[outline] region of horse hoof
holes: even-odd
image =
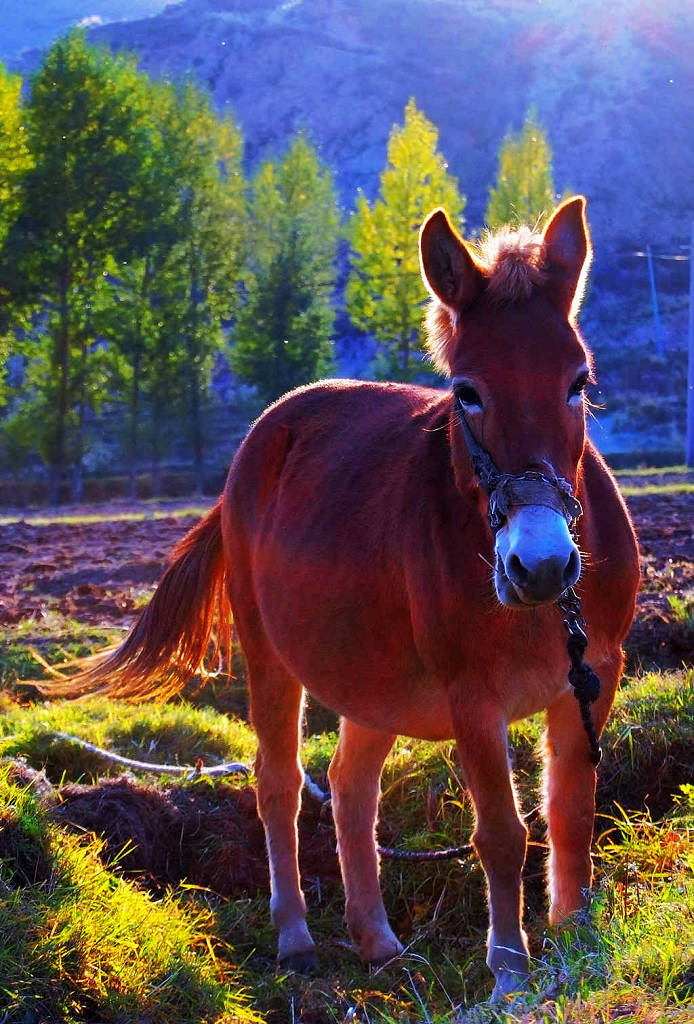
[[[521,995],[528,991],[528,975],[525,973],[507,971],[501,972],[497,975],[496,983],[490,999],[491,1003],[507,1002],[509,998],[515,995]]]
[[[309,949],[304,951],[294,952],[280,958],[278,962],[280,971],[288,973],[305,974],[315,973],[318,968],[317,958],[315,949]]]
[[[385,940],[371,944],[370,948],[360,948],[360,959],[373,968],[377,968],[382,967],[401,954],[402,954],[404,946],[393,936]]]

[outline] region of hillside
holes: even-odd
[[[322,0],[321,4],[300,0],[186,0],[152,18],[106,26],[93,32],[93,39],[138,52],[145,70],[178,76],[190,72],[211,90],[219,108],[229,105],[244,127],[250,163],[281,148],[294,132],[305,127],[335,170],[346,208],[351,206],[357,187],[372,195],[383,164],[388,133],[411,95],[441,130],[441,147],[468,197],[467,222],[474,228],[480,226],[500,140],[506,131],[519,128],[529,103],[535,105],[554,146],[556,187],[587,193],[591,203],[591,220],[600,250],[613,241],[622,246],[687,241],[694,204],[694,73],[690,59],[694,43],[694,10],[687,0],[617,0],[607,8],[597,0],[552,0],[540,5],[531,0],[380,0]]]
[[[176,0],[38,0],[29,4],[24,0],[2,0],[0,11],[2,18],[2,31],[0,35],[0,60],[12,62],[19,59],[23,50],[50,45],[55,37],[77,24],[98,24],[127,19],[148,17],[157,13],[164,8],[167,2],[176,2]]]

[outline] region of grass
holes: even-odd
[[[173,518],[200,518],[210,512],[211,502],[168,506],[142,504],[139,508],[125,507],[121,510],[113,511],[113,502],[109,506],[110,511],[96,512],[75,510],[65,511],[26,510],[19,513],[0,515],[0,526],[9,526],[23,521],[35,526],[62,525],[83,525],[95,523],[122,522],[137,522]],[[692,473],[685,467],[667,467],[669,468],[624,470],[615,471],[615,477],[629,479],[631,483],[620,483],[620,490],[626,496],[645,495],[694,494],[694,481],[686,479],[668,481],[664,483],[652,483],[653,478],[663,477],[670,474],[686,476]],[[633,482],[643,477],[645,482]]]
[[[479,1024],[597,1024],[618,1019],[625,1024],[690,1024],[694,988],[693,810],[694,670],[651,674],[624,681],[604,737],[596,847],[596,897],[585,919],[559,931],[545,927],[541,845],[531,848],[526,886],[526,918],[534,964],[533,991],[513,1005],[489,1007],[491,980],[484,963],[487,920],[482,869],[474,857],[423,865],[383,860],[382,883],[390,920],[408,948],[402,960],[378,971],[365,969],[345,941],[342,886],[336,876],[308,872],[305,883],[311,928],[320,950],[320,974],[308,980],[275,971],[275,939],[265,894],[253,890],[227,902],[209,890],[185,884],[152,888],[149,880],[122,868],[122,862],[108,863],[101,840],[70,834],[56,824],[36,794],[0,772],[0,1020],[73,1024],[101,1021],[120,1024],[252,1021],[316,1024],[414,1024],[421,1021]],[[23,757],[56,785],[120,772],[53,734],[64,731],[139,760],[187,764],[252,760],[256,744],[248,724],[200,704],[130,705],[104,699],[73,703],[32,703],[22,681],[37,674],[28,647],[36,644],[49,661],[88,653],[120,635],[119,630],[87,629],[52,613],[41,623],[22,624],[4,633],[0,670],[6,695],[0,706],[0,756]],[[467,843],[473,818],[461,784],[453,745],[399,739],[384,771],[380,839],[383,844],[412,850]],[[539,716],[514,726],[511,735],[515,772],[525,812],[537,807],[540,787],[537,752],[543,722]],[[310,712],[323,730],[306,738],[302,757],[313,778],[322,785],[336,739],[328,717]],[[309,801],[303,827],[308,835],[328,828]],[[215,858],[219,841],[200,839],[201,858]],[[191,790],[204,785],[211,798],[222,789],[207,782],[183,784]],[[543,843],[541,822],[532,822],[532,841]]]
[[[191,766],[201,759],[207,766],[233,760],[252,761],[255,750],[255,739],[247,724],[218,714],[209,708],[194,708],[183,704],[147,705],[141,706],[101,699],[76,703],[59,702],[28,707],[10,703],[0,720],[0,751],[4,757],[25,756],[30,764],[44,768],[52,781],[93,781],[99,776],[122,774],[122,767],[107,762],[88,751],[56,737],[55,733],[67,733],[132,759],[155,763]]]
[[[613,470],[614,475],[618,478],[621,492],[626,497],[652,495],[677,495],[694,493],[694,471],[683,464],[670,467],[625,469]]]
[[[154,1024],[167,1024],[174,1020],[213,1020],[219,1024],[261,1020],[250,1008],[248,994],[238,982],[239,969],[228,946],[220,956],[220,942],[209,935],[212,915],[201,906],[193,908],[172,892],[157,901],[101,864],[99,841],[74,838],[50,823],[30,790],[15,783],[7,766],[0,771],[2,814],[0,821],[0,1008],[6,1020],[47,1020],[73,1024],[86,1020],[122,1021],[146,1018]]]
[[[58,523],[66,525],[128,521],[136,522],[151,519],[201,517],[208,513],[212,505],[211,501],[207,503],[199,503],[182,506],[178,504],[173,507],[154,505],[134,510],[129,506],[120,511],[102,512],[73,511],[67,512],[40,512],[29,510],[19,513],[0,516],[0,526],[12,525],[23,521],[39,527]],[[114,508],[112,503],[109,507]]]
[[[662,467],[641,467],[633,468],[613,469],[612,473],[617,477],[653,477],[671,475],[685,475],[691,473],[692,469],[683,464],[678,465]]]
[[[596,844],[597,894],[588,916],[568,929],[545,928],[541,879],[529,879],[527,920],[535,966],[534,991],[517,1004],[499,1008],[474,1006],[492,987],[484,962],[486,912],[482,871],[473,857],[431,865],[383,861],[383,889],[392,923],[408,945],[404,959],[378,972],[366,970],[345,945],[341,886],[335,878],[306,878],[311,926],[320,949],[320,975],[312,979],[280,975],[274,969],[274,937],[265,896],[252,893],[226,903],[211,892],[183,886],[155,896],[102,861],[99,841],[71,836],[52,823],[31,792],[0,773],[1,839],[12,821],[15,846],[2,845],[0,903],[0,1013],[36,1010],[35,1020],[153,1022],[260,1020],[273,1024],[356,1021],[386,1024],[452,1020],[497,1024],[592,1024],[615,1017],[627,1022],[690,1024],[691,970],[694,959],[694,778],[690,754],[694,727],[693,673],[653,674],[629,682],[621,689],[606,737],[600,799],[603,812]],[[66,731],[136,758],[183,763],[253,758],[254,739],[248,726],[209,709],[182,704],[132,706],[101,699],[76,704],[20,705],[8,699],[0,724],[0,752],[14,756],[20,753],[55,782],[111,771],[87,753],[51,739],[51,731]],[[381,841],[410,848],[466,842],[471,830],[471,812],[460,787],[453,745],[399,740],[384,773]],[[513,744],[517,778],[526,812],[537,802],[538,776],[535,752],[542,722],[536,718],[513,728]],[[303,756],[309,771],[321,783],[334,746],[334,733],[308,737]],[[643,798],[652,796],[658,771],[660,819],[643,810]]]
[[[628,485],[624,484],[620,485],[621,492],[625,497],[640,495],[665,495],[688,494],[694,494],[694,482],[671,482],[673,483],[660,484]]]
[[[667,598],[672,617],[677,623],[689,631],[694,629],[694,589],[681,595],[669,594]]]
[[[23,681],[39,678],[44,675],[32,653],[32,648],[37,649],[51,664],[67,659],[85,656],[123,637],[123,630],[101,627],[87,626],[48,607],[39,621],[24,619],[10,627],[0,627],[0,689],[21,689]]]

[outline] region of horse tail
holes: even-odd
[[[135,701],[143,699],[165,699],[180,692],[195,674],[207,674],[204,664],[208,660],[218,662],[223,653],[230,662],[232,616],[227,587],[228,572],[223,549],[220,498],[214,508],[182,538],[169,557],[167,568],[156,590],[131,631],[121,644],[91,656],[51,670],[52,681],[35,683],[40,691],[48,696],[75,697],[98,694]],[[77,668],[76,674],[68,674],[63,670],[70,667]]]

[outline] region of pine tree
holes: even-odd
[[[555,206],[555,198],[551,164],[552,158],[551,149],[545,132],[538,120],[535,112],[532,108],[527,114],[521,131],[515,135],[507,135],[500,148],[497,184],[491,189],[486,214],[486,225],[494,231],[505,224],[515,228],[522,224],[538,229]]]
[[[325,375],[331,367],[333,352],[331,337],[334,323],[333,293],[339,218],[332,177],[306,139],[299,135],[279,163],[267,162],[260,170],[253,184],[249,257],[245,286],[247,301],[239,314],[231,356],[232,367],[242,379],[256,386],[259,396],[267,403],[292,388]]]
[[[450,217],[462,227],[462,212],[465,202],[437,147],[438,131],[410,99],[405,109],[404,124],[393,128],[388,143],[388,164],[381,176],[379,196],[372,205],[360,194],[350,225],[351,270],[346,289],[347,308],[354,325],[375,336],[381,350],[376,370],[381,375],[406,381],[421,372],[423,354],[422,303],[428,295],[421,279],[418,258],[418,232],[426,216],[437,206],[445,207]]]

